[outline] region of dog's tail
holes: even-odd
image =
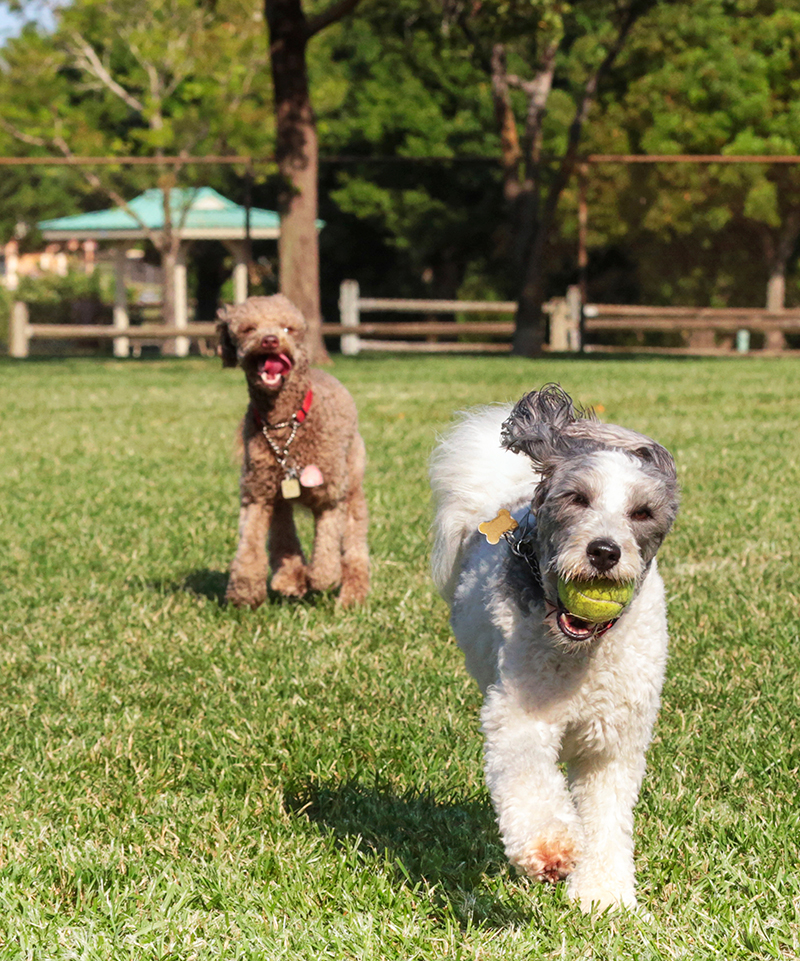
[[[472,409],[464,413],[459,421],[441,438],[431,458],[430,477],[435,509],[433,528],[432,576],[438,591],[450,603],[458,579],[464,547],[481,522],[493,520],[500,508],[512,509],[531,499],[539,479],[528,457],[520,456],[501,447],[501,426],[511,412],[511,405],[495,406]]]

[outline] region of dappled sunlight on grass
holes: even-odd
[[[238,491],[235,434],[246,400],[241,374],[204,360],[121,363],[113,361],[0,362],[0,411],[5,429],[0,479],[0,666],[0,958],[500,959],[529,957],[786,959],[800,956],[798,822],[800,615],[798,524],[800,368],[795,360],[546,359],[366,357],[336,360],[332,369],[356,397],[367,448],[373,590],[364,608],[341,612],[329,591],[298,602],[274,597],[256,611],[230,609],[222,602],[237,535]],[[506,864],[483,780],[478,691],[465,672],[428,574],[430,507],[426,458],[454,412],[477,403],[506,402],[549,381],[561,383],[583,405],[603,408],[602,418],[651,434],[675,453],[683,494],[681,514],[659,557],[669,596],[672,649],[663,701],[636,819],[637,870],[645,916],[582,917],[557,890],[530,885]]]

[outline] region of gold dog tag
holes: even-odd
[[[296,476],[286,476],[281,482],[281,492],[284,499],[288,500],[298,498],[301,492],[300,484]]]
[[[505,509],[501,509],[496,517],[491,521],[481,523],[478,528],[479,532],[485,536],[489,544],[496,545],[504,533],[514,530],[518,527],[517,521],[511,516],[509,511]]]

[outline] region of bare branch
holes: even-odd
[[[0,126],[13,137],[28,145],[44,147],[49,146],[51,142],[44,138],[38,137],[22,132],[0,116]]]
[[[509,94],[510,78],[506,73],[506,59],[504,45],[498,43],[493,46],[491,62],[491,85],[496,122],[500,133],[501,150],[503,167],[503,186],[505,199],[511,202],[519,193],[518,170],[521,152],[515,118]]]
[[[115,81],[103,64],[96,51],[80,34],[73,32],[72,37],[78,48],[72,51],[79,64],[132,109],[140,113],[144,112],[144,105],[127,90]]]

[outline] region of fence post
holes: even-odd
[[[9,334],[9,356],[16,358],[25,358],[29,356],[29,342],[30,338],[29,323],[29,314],[27,304],[20,301],[15,301],[12,306]]]
[[[358,282],[354,280],[343,280],[340,286],[339,308],[340,312],[340,321],[343,326],[357,330],[360,324],[359,301],[360,292]],[[340,343],[342,355],[355,356],[359,354],[361,349],[361,340],[358,333],[342,334]]]
[[[554,298],[550,303],[550,333],[549,342],[550,350],[554,352],[563,352],[570,350],[568,334],[570,319],[570,308],[565,298]]]
[[[574,351],[582,351],[581,320],[583,307],[581,293],[581,288],[578,284],[567,287],[566,302],[568,309],[568,325],[566,329],[567,349]]]
[[[114,251],[115,261],[115,298],[113,312],[113,325],[116,330],[125,331],[129,329],[129,319],[125,281],[125,271],[126,261],[125,248],[123,244],[117,244]],[[113,352],[115,357],[128,357],[130,352],[130,342],[128,337],[120,336],[113,339]]]

